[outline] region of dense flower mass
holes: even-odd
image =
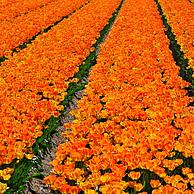
[[[179,76],[180,68],[176,65],[169,47],[169,42],[165,34],[165,29],[158,11],[156,1],[160,4],[166,18],[185,56],[189,61],[190,67],[194,69],[194,44],[193,40],[194,28],[194,17],[193,0],[174,0],[173,2],[165,0],[126,0],[121,4],[122,0],[2,0],[0,10],[0,57],[9,56],[9,59],[1,63],[0,70],[0,194],[5,192],[11,186],[9,182],[14,169],[10,163],[17,164],[22,158],[33,159],[34,155],[32,147],[38,137],[42,135],[43,123],[52,116],[59,116],[59,111],[65,108],[60,104],[64,99],[70,82],[76,82],[75,73],[79,71],[79,67],[94,48],[93,47],[99,37],[104,40],[101,36],[101,31],[105,26],[118,6],[123,5],[115,24],[111,26],[110,32],[100,49],[96,64],[89,72],[89,82],[85,89],[83,97],[78,102],[77,109],[70,111],[76,119],[64,125],[66,130],[63,134],[65,141],[58,146],[55,158],[51,163],[53,167],[51,174],[43,180],[52,189],[65,194],[93,194],[97,193],[108,194],[138,193],[145,194],[194,194],[194,115],[193,98],[189,97],[185,88],[190,85]],[[23,43],[28,41],[33,37],[37,38],[24,49],[19,51],[18,46]],[[50,31],[43,30],[49,26]],[[60,19],[68,15],[65,20]],[[34,36],[41,32],[38,36]]]
[[[54,0],[32,0],[28,1],[24,0],[17,0],[11,1],[13,0],[10,0],[1,2],[0,15],[0,21],[3,20],[9,20],[13,18],[17,17],[23,14],[27,14],[29,12],[44,6],[53,1]]]
[[[169,23],[172,28],[172,30],[176,36],[178,43],[181,47],[181,50],[185,53],[185,57],[189,60],[189,64],[194,71],[194,2],[191,0],[174,0],[173,3],[167,0],[158,0],[161,5],[165,15]]]
[[[150,191],[154,194],[170,194],[181,193],[190,194],[194,192],[194,174],[193,170],[194,146],[194,108],[187,105],[194,99],[187,96],[187,92],[184,87],[190,85],[179,77],[179,68],[174,62],[167,37],[165,35],[162,22],[155,3],[151,0],[126,0],[116,22],[107,39],[101,48],[97,63],[90,72],[89,83],[85,90],[84,96],[78,103],[78,108],[70,113],[77,118],[71,123],[65,124],[66,131],[63,135],[68,141],[59,145],[55,158],[52,162],[53,168],[51,175],[45,178],[44,182],[50,185],[52,189],[58,190],[62,193],[77,193],[81,192],[110,194],[117,193],[127,193],[133,189],[143,194],[147,193],[145,185],[150,187]],[[146,171],[150,179],[149,183],[145,181]]]
[[[42,30],[60,19],[64,16],[68,15],[69,14],[78,8],[88,0],[58,0],[50,3],[42,7],[43,6],[39,7],[38,8],[20,16],[11,18],[10,20],[5,20],[1,21],[0,30],[0,57],[4,55],[9,56],[11,52],[11,49],[13,49],[21,44],[25,42],[32,37]]]
[[[100,32],[107,23],[112,14],[121,1],[119,0],[96,0],[92,1],[67,19],[63,21],[48,32],[40,36],[27,48],[16,54],[0,66],[0,111],[0,166],[12,162],[15,158],[20,159],[24,157],[28,158],[32,158],[31,148],[36,138],[42,135],[42,123],[48,119],[52,115],[56,116],[60,114],[56,111],[64,108],[58,104],[64,99],[68,85],[73,76],[78,70],[79,66],[89,54],[92,47],[98,37]],[[5,184],[0,186],[4,188]],[[70,2],[76,2],[76,0]]]

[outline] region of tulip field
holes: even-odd
[[[97,194],[190,194],[194,193],[194,0],[188,0],[30,0],[0,0],[0,114],[0,194]]]

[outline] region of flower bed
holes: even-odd
[[[59,104],[64,98],[69,82],[76,81],[71,79],[78,70],[80,65],[90,52],[94,43],[99,36],[99,32],[104,28],[112,14],[121,2],[120,0],[95,0],[76,12],[67,19],[63,21],[48,32],[40,36],[27,48],[16,54],[11,58],[5,62],[1,64],[0,71],[0,87],[2,92],[0,98],[1,105],[0,114],[0,165],[10,163],[16,158],[20,160],[25,157],[31,160],[33,156],[31,148],[36,138],[42,135],[42,123],[49,119],[51,115],[57,116],[63,107]],[[5,185],[1,184],[3,190]]]
[[[61,19],[64,16],[66,16],[72,12],[77,9],[82,5],[88,1],[86,0],[57,0],[43,7],[41,7],[24,15],[17,17],[7,21],[8,20],[1,21],[0,32],[0,56],[9,56],[12,52],[11,50],[15,48],[21,44],[27,41],[38,33],[57,21]]]
[[[170,3],[170,1],[164,0],[160,0],[157,2],[159,2],[166,17],[172,29],[172,32],[175,34],[177,41],[185,55],[185,56],[188,60],[190,66],[194,71],[194,15],[193,2],[188,0],[181,0],[183,1],[177,0],[173,1],[173,3]]]
[[[63,135],[67,141],[58,147],[55,158],[52,162],[53,168],[51,175],[45,178],[44,182],[54,190],[58,190],[62,193],[118,193],[151,193],[155,194],[170,193],[193,193],[194,180],[193,163],[193,138],[194,108],[187,105],[194,99],[187,96],[187,92],[184,88],[190,84],[178,76],[180,68],[174,62],[169,46],[169,42],[164,32],[162,21],[154,1],[148,0],[126,0],[115,24],[107,39],[101,48],[97,63],[90,72],[89,83],[85,90],[84,96],[78,103],[78,108],[70,113],[77,118],[73,122],[65,125],[66,131]]]
[[[34,1],[18,0],[6,5],[8,4],[1,5],[0,14],[0,21],[3,20],[9,20],[15,17],[17,17],[23,14],[25,14],[40,7],[42,7],[53,1],[54,0],[38,0]]]

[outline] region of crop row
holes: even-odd
[[[159,0],[159,2],[166,17],[172,29],[172,31],[175,35],[177,39],[177,41],[180,46],[182,51],[183,51],[184,55],[188,60],[190,66],[194,71],[194,15],[193,2],[188,0],[181,0],[183,1],[176,0],[171,3],[169,1],[165,0]]]
[[[0,32],[0,57],[6,55],[4,56],[9,56],[12,52],[11,50],[15,48],[21,44],[27,41],[33,36],[35,35],[45,28],[46,28],[55,22],[59,20],[64,16],[66,16],[72,12],[77,9],[82,5],[88,1],[86,0],[73,0],[75,1],[67,0],[59,0],[52,2],[45,6],[32,11],[24,15],[14,18],[10,20],[1,21]]]
[[[62,193],[88,193],[92,194],[100,192],[104,194],[133,192],[158,194],[167,193],[192,193],[194,185],[193,156],[193,143],[194,117],[194,108],[187,105],[194,99],[187,96],[187,92],[184,88],[190,84],[178,76],[180,70],[173,59],[169,46],[169,42],[164,32],[164,28],[155,3],[151,0],[126,0],[116,22],[107,39],[101,48],[97,63],[90,72],[89,83],[86,88],[83,97],[78,103],[78,108],[70,113],[77,118],[72,122],[64,125],[66,130],[63,134],[66,141],[58,146],[55,159],[51,163],[53,167],[52,173],[44,179],[45,183],[51,186],[52,190],[58,190]]]
[[[7,61],[2,63],[0,67],[0,85],[1,91],[0,100],[1,104],[0,111],[0,165],[10,163],[16,158],[20,160],[24,157],[31,159],[34,156],[31,152],[31,148],[36,138],[42,135],[42,123],[51,117],[51,115],[57,116],[63,107],[59,104],[64,98],[69,82],[76,81],[71,79],[78,70],[79,66],[93,49],[92,46],[100,35],[99,33],[107,23],[112,14],[121,2],[120,0],[93,0],[88,4],[67,19],[62,21],[48,32],[37,37],[37,39],[25,49],[16,54]],[[12,173],[12,169],[7,168],[0,171],[0,179],[8,180],[10,178],[9,173]],[[1,187],[6,187],[5,183]]]
[[[53,1],[54,0],[41,0],[33,1],[35,0],[30,1],[22,0],[17,0],[19,1],[15,1],[10,4],[6,5],[8,4],[2,5],[1,3],[0,14],[0,21],[3,20],[9,20],[15,17],[17,17],[23,14],[25,14],[31,11],[40,7],[42,7]]]

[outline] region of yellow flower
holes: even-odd
[[[34,157],[34,154],[25,154],[25,157],[30,160]]]
[[[7,184],[1,183],[0,181],[0,193],[3,193],[8,189]]]
[[[85,194],[96,194],[97,192],[91,189],[89,189],[85,191]]]
[[[8,180],[12,177],[11,176],[10,174],[7,174],[2,176],[3,178],[3,180]]]
[[[3,170],[0,170],[0,178],[4,180],[9,180],[11,176],[11,175],[14,171],[14,169],[12,168],[7,168]]]
[[[194,173],[188,173],[187,175],[189,179],[194,179]]]
[[[100,177],[100,179],[103,183],[108,181],[110,179],[109,176],[105,175],[104,175]]]

